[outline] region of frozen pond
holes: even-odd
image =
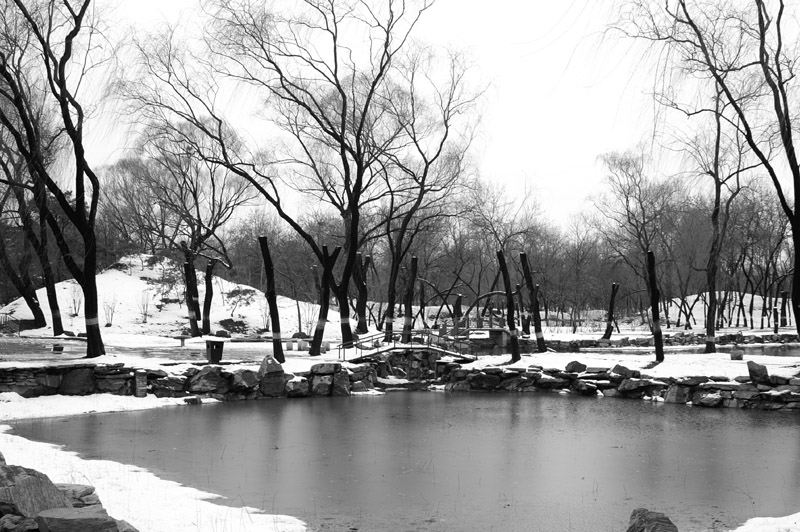
[[[682,532],[710,529],[713,524],[734,526],[753,516],[780,516],[800,511],[800,414],[707,409],[630,400],[570,397],[546,393],[512,394],[455,394],[408,392],[371,397],[268,400],[18,422],[13,431],[27,438],[61,444],[89,459],[106,459],[142,466],[165,478],[228,497],[226,504],[254,506],[267,512],[294,515],[308,522],[312,531],[452,531],[457,530],[615,532],[625,529],[631,509],[642,506],[668,514]]]

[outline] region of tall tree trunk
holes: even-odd
[[[201,336],[201,332],[198,326],[198,317],[195,311],[195,307],[193,299],[193,291],[191,287],[192,283],[192,278],[191,271],[193,267],[188,261],[183,263],[185,286],[185,300],[186,302],[191,336],[196,337]]]
[[[522,334],[527,336],[530,335],[530,320],[529,313],[525,310],[524,299],[522,288],[520,284],[516,284],[516,291],[518,298],[518,302]]]
[[[515,324],[514,311],[515,306],[510,278],[504,256],[502,250],[497,250],[497,256],[499,267],[503,279],[506,296],[506,318],[507,326],[510,332],[511,360],[511,364],[521,360],[520,349],[517,329]]]
[[[427,323],[425,312],[425,307],[426,303],[424,283],[420,279],[419,286],[419,299],[420,303],[419,314],[422,321],[422,325],[423,329],[428,329],[429,327]]]
[[[542,330],[538,299],[539,285],[534,285],[526,253],[520,253],[520,261],[522,266],[524,278],[530,292],[531,302],[531,310],[534,326],[534,331],[537,341],[537,351],[541,353],[548,351]]]
[[[653,319],[653,332],[656,354],[656,362],[663,362],[664,358],[663,341],[662,332],[659,317],[659,305],[660,293],[657,286],[655,263],[655,258],[652,251],[647,251],[647,266],[651,304]]]
[[[493,307],[493,301],[490,297],[486,302],[481,313],[481,317],[485,317],[488,310]],[[500,270],[496,274],[490,287],[489,292],[494,292],[501,275]]]
[[[285,363],[285,358],[283,352],[283,347],[281,335],[281,329],[275,284],[275,279],[274,266],[269,249],[267,237],[262,236],[258,238],[265,268],[265,273],[267,286],[265,295],[270,313],[272,342],[273,346],[273,357],[280,363]]]
[[[787,312],[788,292],[784,291],[781,294],[780,320],[780,327],[787,327],[788,325],[787,316]]]
[[[202,334],[207,335],[211,334],[210,327],[210,315],[213,298],[213,270],[217,261],[212,259],[207,262],[205,277],[205,289],[202,320]]]
[[[366,334],[368,331],[367,314],[366,310],[367,306],[368,293],[367,288],[367,273],[371,260],[371,256],[364,256],[360,253],[357,253],[356,266],[354,272],[354,279],[357,289],[356,313],[358,318],[358,322],[356,330],[359,334]]]
[[[330,298],[330,291],[333,275],[333,270],[337,259],[341,251],[341,247],[336,247],[331,255],[329,254],[327,246],[323,246],[323,270],[321,282],[320,301],[319,300],[320,309],[318,318],[309,352],[309,356],[319,356],[321,353],[321,346],[328,315]]]
[[[607,320],[605,332],[601,338],[608,340],[611,338],[613,331],[614,316],[615,304],[615,299],[620,285],[617,283],[612,283],[611,293],[610,298],[608,310]]]
[[[457,294],[455,302],[453,306],[453,324],[454,329],[459,329],[463,326],[462,319],[463,314],[462,307],[463,294]]]
[[[404,323],[401,341],[403,343],[410,343],[411,339],[411,334],[413,323],[413,296],[417,278],[418,260],[417,256],[412,256],[411,261],[410,274],[407,280],[407,286],[404,299]]]
[[[715,322],[717,318],[717,263],[714,245],[716,241],[712,244],[706,267],[706,293],[708,293],[706,312],[706,344],[705,353],[715,353],[717,350],[717,342]]]

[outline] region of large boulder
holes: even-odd
[[[228,379],[224,376],[222,368],[218,366],[205,366],[197,373],[190,378],[188,384],[188,390],[193,393],[208,393],[212,392],[216,393],[223,394],[229,391],[230,387]]]
[[[35,518],[41,532],[119,532],[119,528],[116,520],[109,516],[101,506],[90,506],[83,508],[58,508],[42,511]]]
[[[310,392],[310,386],[307,378],[300,376],[296,376],[286,382],[285,387],[286,393],[288,397],[307,397]]]
[[[0,517],[0,532],[38,532],[39,528],[34,518],[27,518],[17,515],[8,514]]]
[[[565,366],[565,371],[569,373],[581,373],[587,371],[587,366],[579,361],[572,361]]]
[[[315,375],[312,377],[311,392],[313,395],[324,396],[329,396],[331,392],[333,380],[333,375]]]
[[[280,372],[281,376],[284,372],[282,365],[271,355],[267,355],[262,361],[261,365],[258,371],[258,378],[261,379],[266,375],[274,373],[276,374]]]
[[[252,391],[259,387],[259,380],[257,372],[249,369],[243,369],[241,368],[234,371],[231,378],[231,389],[234,391]]]
[[[42,511],[54,508],[71,508],[71,502],[47,476],[37,471],[19,466],[11,465],[0,465],[0,514],[13,514],[30,518],[34,517]]]
[[[630,519],[628,528],[626,532],[678,532],[677,528],[668,517],[666,517],[663,513],[650,511],[644,508],[637,508],[632,513]]]
[[[624,379],[638,379],[640,376],[640,370],[632,370],[624,366],[617,364],[611,369],[611,373],[621,376]]]
[[[157,397],[179,397],[188,394],[185,390],[188,378],[184,376],[166,376],[164,377],[154,379],[151,383],[151,389],[153,394]]]
[[[756,385],[760,384],[769,385],[771,384],[769,374],[766,366],[757,363],[753,361],[747,361],[748,372],[751,380]]]
[[[349,376],[346,371],[339,371],[333,374],[333,379],[331,395],[336,396],[347,396],[351,395],[351,385]]]
[[[90,368],[77,368],[67,371],[63,376],[60,385],[58,389],[58,393],[64,395],[88,395],[93,393],[96,385],[94,371]]]
[[[282,365],[278,362],[269,354],[262,362],[261,366],[258,372],[259,384],[259,389],[262,395],[269,397],[281,397],[287,394],[286,385],[285,373]]]
[[[478,390],[493,390],[498,387],[502,379],[498,374],[493,374],[484,371],[471,375],[468,379],[471,389]]]
[[[683,404],[687,403],[690,397],[691,388],[690,387],[677,384],[672,384],[667,390],[664,399],[665,403],[674,403]]]
[[[331,375],[340,371],[341,371],[341,364],[337,362],[329,362],[327,363],[322,363],[314,364],[311,368],[311,373],[317,375]]]

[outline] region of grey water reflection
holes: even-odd
[[[14,432],[27,438],[63,444],[87,458],[109,459],[148,468],[159,476],[230,498],[227,504],[246,505],[305,519],[312,530],[411,531],[624,531],[631,509],[641,506],[667,513],[683,532],[708,529],[716,518],[731,527],[755,515],[778,516],[800,511],[800,417],[795,413],[702,409],[646,402],[557,396],[552,394],[471,394],[399,393],[381,397],[255,401],[17,423]]]

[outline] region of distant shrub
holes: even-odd
[[[220,326],[226,330],[232,333],[241,334],[246,334],[248,331],[248,326],[244,321],[240,320],[236,320],[229,318],[220,321]]]

